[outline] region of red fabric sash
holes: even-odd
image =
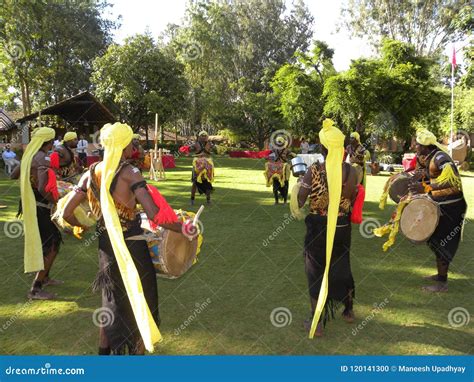
[[[49,169],[48,170],[48,179],[47,183],[45,187],[45,191],[51,194],[54,200],[57,201],[59,198],[59,194],[57,186],[57,182],[55,173],[51,168]]]
[[[352,211],[351,218],[351,222],[355,224],[361,224],[361,223],[363,219],[363,208],[365,197],[365,188],[360,183],[358,186],[358,191],[357,195]]]
[[[153,230],[156,230],[158,225],[175,223],[178,222],[178,218],[176,214],[170,205],[166,201],[157,188],[151,185],[147,185],[147,189],[151,196],[155,204],[159,208],[159,212],[155,216],[151,222],[150,220],[150,225]]]

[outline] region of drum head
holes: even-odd
[[[438,225],[440,212],[437,204],[426,197],[414,198],[404,209],[400,221],[400,227],[403,234],[411,241],[415,243],[424,243],[430,238]]]
[[[396,203],[398,204],[399,203],[401,198],[407,195],[409,191],[409,187],[410,177],[406,176],[400,176],[394,180],[390,186],[389,191],[389,195],[392,200]]]
[[[165,240],[164,247],[165,251],[163,258],[166,264],[165,265],[168,270],[168,276],[174,277],[178,277],[185,273],[193,264],[196,257],[198,242],[197,237],[190,241],[183,234],[168,230],[167,229],[164,239]]]

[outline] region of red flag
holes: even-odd
[[[456,51],[454,46],[453,45],[452,54],[452,58],[451,63],[453,68],[455,68],[457,64],[456,61]]]

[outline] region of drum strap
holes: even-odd
[[[464,199],[462,198],[457,198],[457,199],[445,201],[439,201],[441,202],[434,201],[439,205],[441,205],[452,204],[460,201]]]
[[[42,203],[37,201],[36,204],[39,207],[46,208],[51,210],[53,206],[52,204],[48,204]]]
[[[145,240],[145,241],[147,240],[146,236],[142,235],[133,235],[135,236],[131,236],[124,239],[127,240]]]

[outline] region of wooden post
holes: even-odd
[[[165,179],[164,167],[162,161],[162,149],[158,150],[158,115],[156,112],[155,117],[155,127],[154,148],[150,156],[150,171],[149,175],[150,179],[157,181]]]

